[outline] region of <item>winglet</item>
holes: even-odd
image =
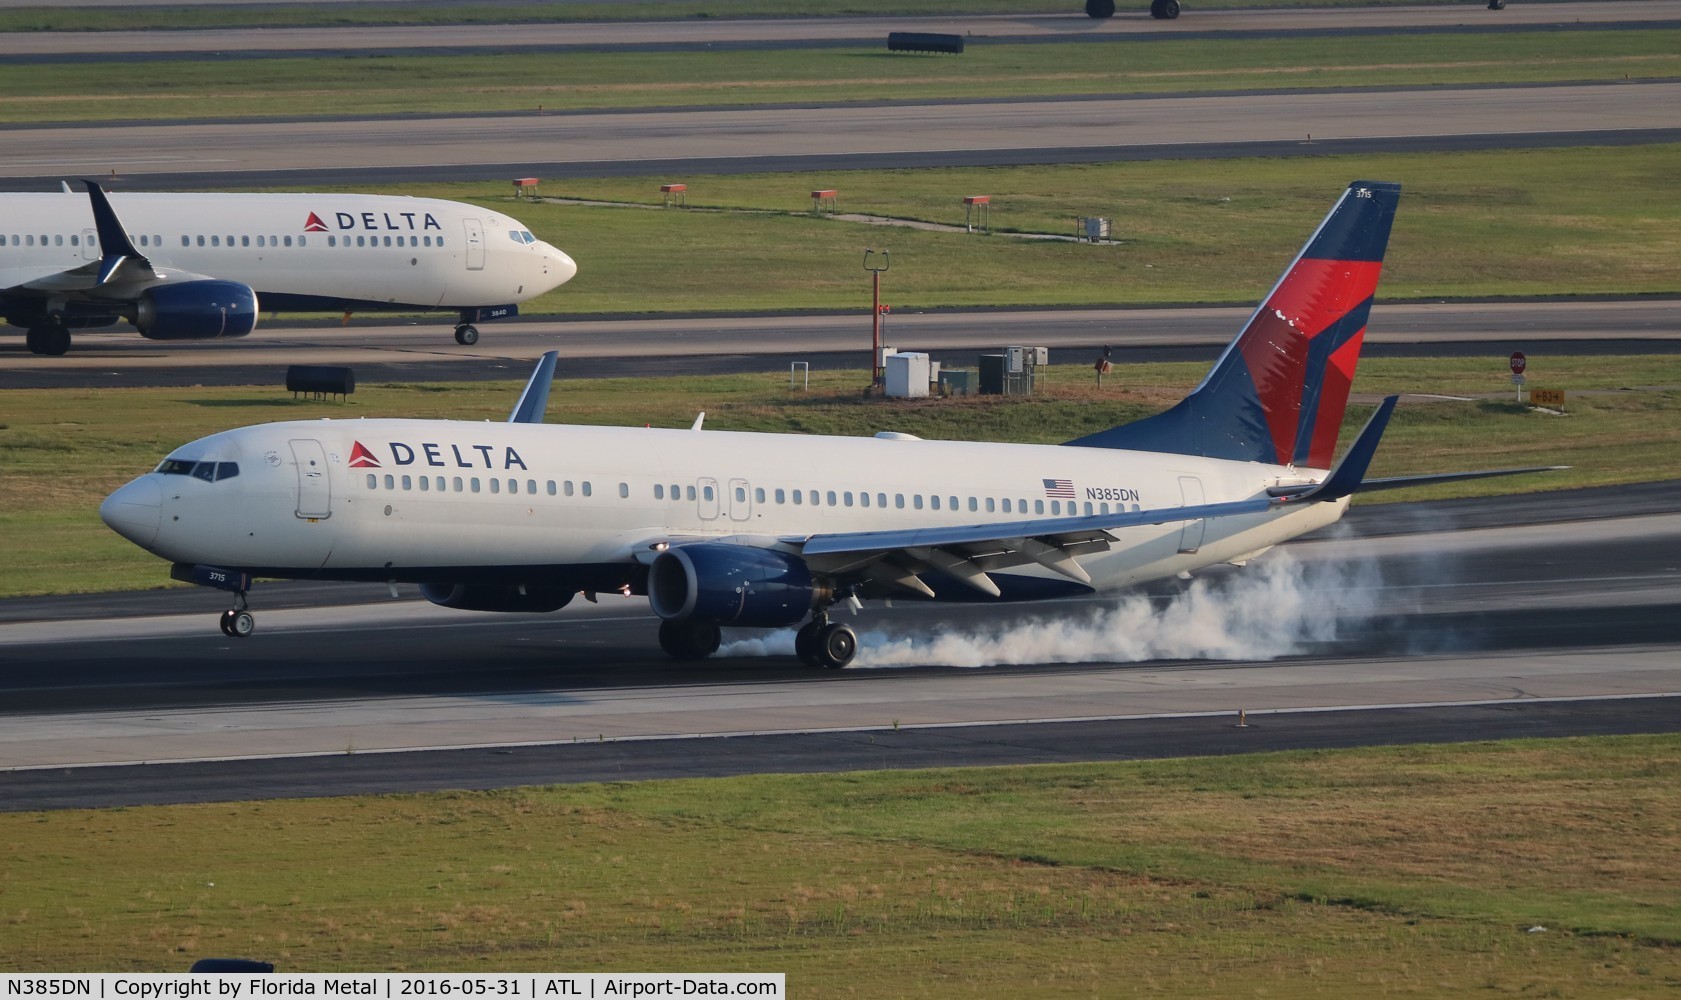
[[[151,265],[149,260],[135,248],[101,187],[93,181],[84,181],[87,187],[102,253],[96,284],[105,285],[126,260],[132,260],[149,269]]]
[[[550,391],[558,358],[558,351],[549,351],[542,356],[508,419],[508,423],[543,423]]]
[[[1285,498],[1286,502],[1327,501],[1340,499],[1358,491],[1375,453],[1399,396],[1390,396],[1385,398],[1366,424],[1349,449],[1317,487],[1295,496]]]

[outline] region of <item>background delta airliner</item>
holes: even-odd
[[[253,631],[245,596],[253,576],[419,583],[432,602],[458,609],[519,612],[555,611],[580,593],[645,594],[661,620],[660,645],[676,658],[703,658],[719,648],[721,626],[778,627],[800,624],[795,650],[809,665],[841,668],[854,657],[858,637],[827,614],[833,604],[883,598],[980,601],[1025,600],[1102,592],[1249,557],[1340,518],[1355,491],[1532,470],[1500,470],[1367,481],[1363,478],[1396,399],[1386,400],[1339,463],[1331,464],[1398,198],[1399,184],[1355,182],[1200,386],[1176,407],[1155,416],[1055,446],[705,431],[549,425],[542,420],[556,356],[546,355],[506,424],[388,419],[273,423],[224,432],[187,444],[105,500],[100,516],[121,535],[175,564],[172,575],[236,593],[220,624],[230,637]]]
[[[255,327],[259,311],[455,310],[459,316],[455,339],[465,345],[478,341],[477,322],[517,315],[517,304],[557,287],[577,273],[573,260],[506,215],[468,204],[433,199],[351,194],[128,193],[111,198],[91,182],[86,196],[70,193],[0,193],[0,313],[10,325],[25,328],[31,353],[62,356],[70,347],[72,329],[108,327],[125,318],[145,337],[161,340],[243,337]]]

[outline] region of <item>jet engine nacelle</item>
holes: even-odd
[[[420,589],[424,597],[436,605],[462,610],[520,613],[543,613],[557,611],[569,603],[575,592],[571,590],[551,587],[466,585],[458,584],[423,584]]]
[[[721,625],[773,627],[795,624],[829,595],[829,588],[814,579],[803,559],[780,552],[747,546],[718,543],[703,543],[672,548],[656,557],[649,570],[648,593],[651,607],[662,619],[698,621]]]
[[[145,338],[159,340],[189,340],[243,337],[257,326],[258,304],[255,292],[249,286],[236,282],[208,279],[153,286],[141,292],[137,302],[134,325]]]

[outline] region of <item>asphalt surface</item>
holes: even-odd
[[[225,342],[153,342],[129,332],[78,332],[71,354],[56,359],[29,355],[20,337],[0,336],[0,389],[220,385],[281,385],[289,364],[350,365],[361,383],[523,379],[542,352],[559,351],[562,377],[672,376],[789,371],[791,363],[804,362],[814,371],[863,369],[870,337],[867,315],[782,315],[537,319],[484,325],[480,343],[470,349],[453,343],[450,319],[354,320],[351,325],[266,323],[248,338]],[[1377,303],[1362,352],[1368,357],[1487,357],[1493,385],[1504,378],[1505,360],[1513,350],[1525,351],[1541,378],[1549,355],[1664,354],[1681,349],[1681,302],[1661,297],[1636,300],[1427,303]],[[1127,364],[1155,361],[1208,361],[1216,357],[1252,311],[1250,307],[897,312],[884,324],[884,342],[903,350],[925,351],[946,367],[974,368],[978,353],[994,353],[1010,343],[1049,346],[1054,364],[1090,363],[1109,345],[1121,380]]]
[[[1132,663],[1078,660],[962,667],[932,661],[814,674],[776,652],[742,647],[698,669],[668,662],[652,643],[653,620],[637,601],[574,606],[555,616],[465,615],[385,598],[382,589],[283,585],[255,593],[260,633],[239,646],[214,635],[215,594],[176,592],[3,603],[0,697],[6,719],[0,757],[18,770],[0,773],[0,808],[20,809],[695,775],[1072,760],[1453,739],[1676,730],[1681,671],[1681,527],[1675,482],[1517,497],[1363,508],[1330,535],[1287,547],[1301,565],[1335,568],[1350,558],[1378,569],[1369,607],[1274,659],[1145,657]],[[895,608],[869,611],[870,643],[905,631],[934,636],[998,627],[1004,637],[1089,610],[1045,605],[1007,608]],[[1185,596],[1173,586],[1153,589],[1147,600],[1168,616]],[[74,768],[45,766],[55,754],[68,761],[182,761]],[[1247,706],[1251,727],[1233,731],[1235,708]]]

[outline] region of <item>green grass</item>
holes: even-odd
[[[847,0],[839,4],[826,0],[650,0],[643,2],[546,3],[539,0],[517,2],[406,3],[230,5],[216,10],[216,24],[223,27],[284,27],[606,21],[635,21],[725,18],[1012,14],[1043,13],[1074,15],[1084,11],[1081,0]],[[158,4],[95,8],[94,14],[70,4],[0,10],[0,31],[82,31],[204,27],[204,8]],[[1429,4],[1430,0],[1197,0],[1195,9],[1243,9],[1253,7],[1319,7]],[[1147,4],[1116,4],[1121,15],[1146,11]]]
[[[0,869],[0,970],[179,970],[198,955],[246,955],[275,961],[282,971],[529,969],[783,971],[797,996],[1466,996],[1664,996],[1681,987],[1681,910],[1674,891],[1681,827],[1681,738],[1655,736],[1270,754],[1130,763],[746,778],[0,815],[0,840],[11,863]]]
[[[580,261],[576,279],[522,307],[526,313],[568,314],[868,309],[869,281],[861,266],[863,247],[891,250],[893,267],[883,278],[883,300],[898,310],[958,306],[1115,305],[1177,303],[1254,303],[1262,297],[1348,182],[1358,178],[1401,181],[1405,186],[1378,294],[1380,301],[1549,295],[1631,295],[1681,292],[1681,192],[1672,180],[1681,145],[976,168],[550,180],[542,184],[544,196],[659,205],[661,182],[688,182],[690,211],[514,202],[500,183],[407,186],[390,190],[470,201],[511,213]],[[811,189],[838,188],[841,211],[962,225],[964,195],[990,194],[994,228],[1069,234],[1078,215],[1111,216],[1118,244],[1103,246],[872,226],[809,216]]]
[[[0,577],[0,597],[149,588],[166,584],[166,565],[112,533],[97,519],[97,505],[110,491],[154,465],[177,445],[229,427],[288,419],[397,416],[502,420],[519,390],[516,383],[361,386],[347,402],[295,401],[278,388],[11,390],[0,397],[0,536],[7,539],[7,573]],[[1356,384],[1357,392],[1489,393],[1494,400],[1411,404],[1397,412],[1374,465],[1373,476],[1529,465],[1572,465],[1573,470],[1542,476],[1461,483],[1380,495],[1386,501],[1681,478],[1681,356],[1553,359],[1535,351],[1530,385],[1571,392],[1567,418],[1539,416],[1509,401],[1503,359],[1367,360]],[[896,429],[928,438],[1057,443],[1146,415],[1168,406],[1201,378],[1205,364],[1131,365],[1122,359],[1100,391],[1085,365],[1055,366],[1035,399],[985,397],[944,401],[861,399],[861,372],[814,372],[811,392],[794,394],[782,373],[676,379],[569,380],[556,383],[549,413],[552,422],[685,427],[703,409],[711,429],[861,435]],[[1344,444],[1368,415],[1370,407],[1354,406],[1345,421]],[[1595,395],[1588,390],[1668,386]]]
[[[314,115],[438,114],[709,105],[1151,93],[1176,94],[1239,89],[1613,81],[1681,76],[1681,30],[1618,31],[1353,36],[1339,40],[1333,59],[1318,38],[1158,39],[1085,43],[975,44],[959,58],[905,56],[874,47],[706,52],[592,52],[439,56],[368,55],[235,61],[188,59],[148,62],[144,93],[129,86],[136,68],[130,63],[75,62],[0,66],[0,123],[292,116],[302,107]]]

